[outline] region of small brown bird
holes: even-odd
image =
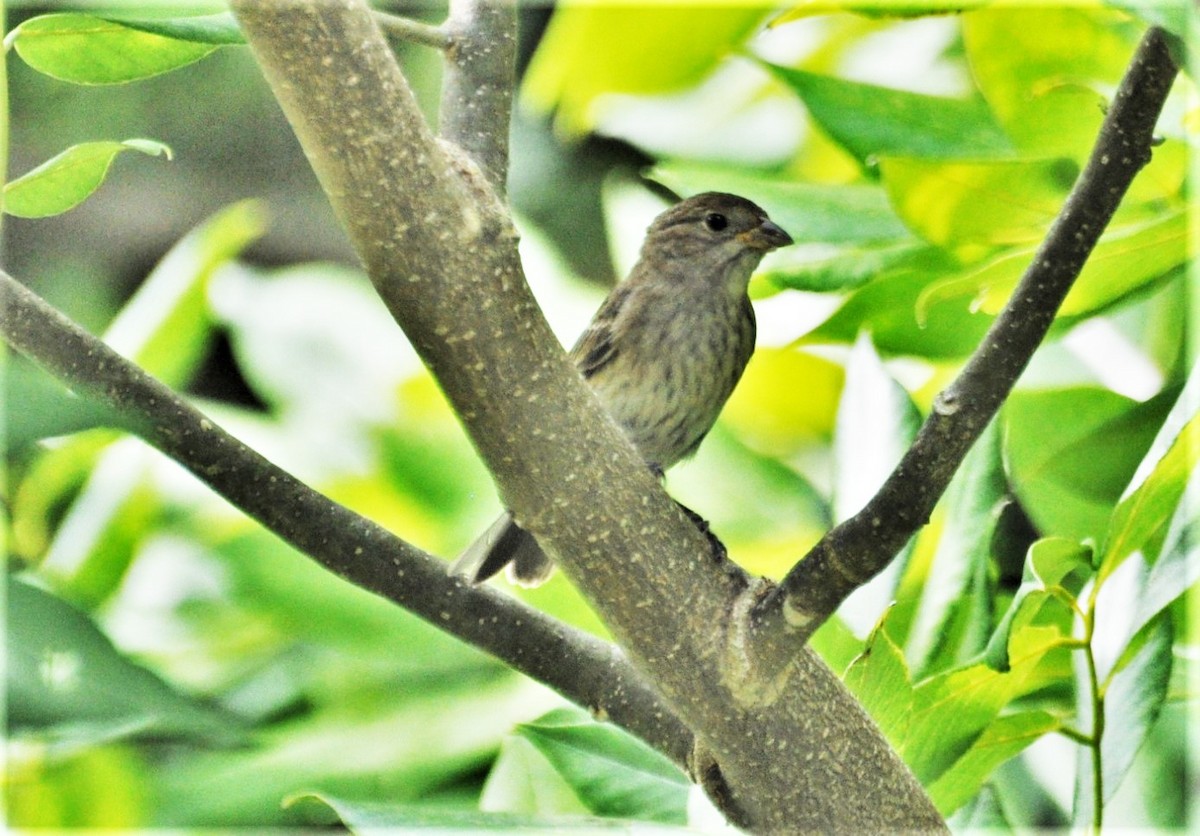
[[[754,351],[756,319],[746,290],[753,271],[767,252],[791,244],[792,238],[751,201],[729,194],[709,192],[690,197],[658,216],[650,226],[638,260],[628,278],[613,289],[569,355],[648,464],[660,473],[693,453],[712,426]],[[475,582],[483,581],[508,564],[511,579],[523,585],[538,585],[550,575],[554,564],[533,539],[506,512],[463,553],[450,570]]]

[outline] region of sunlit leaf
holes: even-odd
[[[132,139],[121,142],[114,141],[92,142],[73,146],[29,172],[5,185],[3,191],[3,208],[6,213],[22,217],[39,218],[63,213],[82,202],[102,184],[114,159],[123,151],[134,150],[153,156],[162,155],[171,156],[170,148],[158,142],[144,139]]]
[[[1180,211],[1172,211],[1154,220],[1108,231],[1097,244],[1059,310],[1059,316],[1081,316],[1101,310],[1170,277],[1174,269],[1189,262],[1194,255],[1189,239],[1187,213]],[[920,300],[921,307],[952,299],[970,300],[974,308],[995,316],[1003,308],[1034,256],[1035,248],[1029,247],[1007,253],[964,276],[947,279],[933,284]]]
[[[1185,487],[1197,466],[1197,453],[1200,449],[1200,416],[1194,415],[1196,390],[1200,385],[1200,373],[1195,373],[1182,393],[1131,481],[1131,488],[1121,500],[1112,518],[1105,539],[1099,575],[1101,582],[1136,550],[1141,550],[1150,562],[1154,555],[1153,543],[1167,528],[1184,494]]]
[[[929,242],[946,247],[968,244],[992,246],[1040,240],[1057,214],[1077,172],[1073,164],[1057,160],[941,161],[902,157],[886,157],[880,160],[882,179],[893,205],[909,227]]]
[[[151,77],[192,63],[206,56],[223,44],[237,43],[241,40],[231,16],[225,14],[199,18],[124,23],[87,14],[65,13],[30,18],[12,31],[5,39],[31,67],[56,79],[83,84],[116,84]]]
[[[529,101],[543,110],[557,109],[559,126],[572,133],[581,133],[594,123],[596,100],[607,93],[649,94],[681,89],[702,79],[727,55],[739,47],[764,19],[766,10],[760,6],[740,4],[705,6],[654,6],[590,4],[566,4],[555,11],[525,76],[524,92]]]
[[[1103,117],[1106,92],[1116,88],[1143,27],[1123,19],[1119,13],[1090,8],[1036,6],[1017,8],[984,8],[962,17],[963,39],[972,77],[1013,141],[1023,149],[1039,155],[1061,154],[1078,160],[1091,148]]]
[[[788,10],[772,21],[772,27],[810,16],[844,12],[849,12],[870,17],[886,17],[905,18],[944,14],[959,14],[977,7],[990,4],[994,0],[930,0],[926,2],[915,2],[911,0],[798,0],[790,4]]]
[[[1010,153],[1012,148],[982,100],[954,99],[907,92],[769,64],[769,68],[800,96],[813,119],[831,136],[862,162],[885,155],[942,158],[969,157],[976,158]]]
[[[844,376],[841,365],[806,351],[794,349],[759,348],[753,356],[742,379],[722,414],[722,418],[745,440],[757,449],[782,457],[816,440],[831,438]]]

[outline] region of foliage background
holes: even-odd
[[[765,9],[593,7],[549,19],[544,8],[524,12],[524,89],[515,128],[511,189],[530,281],[564,342],[574,339],[612,279],[627,269],[664,185],[681,193],[715,187],[754,196],[801,244],[769,261],[756,285],[761,350],[700,456],[670,474],[669,490],[708,519],[747,569],[778,577],[831,523],[853,512],[884,477],[937,392],[977,342],[1063,200],[1145,21],[1116,9],[991,9],[910,19],[832,12],[761,29]],[[672,767],[622,736],[567,710],[556,696],[394,608],[331,577],[259,530],[140,442],[94,427],[104,417],[13,356],[7,359],[9,821],[20,826],[165,826],[452,821],[475,827],[478,807],[520,817],[615,816],[679,825],[689,821],[687,786]],[[1163,138],[1032,367],[926,530],[886,574],[858,592],[814,639],[957,825],[1061,826],[1088,820],[1089,751],[1100,751],[1109,825],[1182,827],[1197,794],[1189,673],[1196,659],[1194,517],[1196,400],[1194,322],[1186,178],[1198,112],[1190,81],[1181,78],[1161,126]],[[5,266],[58,306],[196,400],[220,423],[314,486],[437,554],[454,555],[496,512],[489,482],[444,402],[364,280],[247,50],[225,46],[196,64],[131,85],[66,85],[9,60],[11,174],[20,175],[78,141],[146,136],[169,144],[174,161],[121,154],[102,189],[74,211],[46,220],[5,219]],[[603,628],[561,576],[527,597],[562,618],[601,632]],[[438,60],[431,52],[402,47],[404,64],[430,114],[437,106]],[[1104,740],[1084,745],[1098,703],[1108,717]],[[1113,674],[1099,704],[1087,673]],[[10,29],[36,10],[17,7]],[[694,797],[690,822],[705,821]]]

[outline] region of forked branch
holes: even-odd
[[[881,571],[924,524],[971,447],[1001,406],[1049,329],[1060,306],[1138,171],[1150,160],[1154,128],[1178,69],[1169,51],[1167,35],[1153,27],[1144,36],[1108,110],[1092,154],[1045,239],[1012,296],[956,380],[941,393],[911,448],[879,491],[860,512],[830,531],[751,612],[751,650],[756,668],[765,672],[780,670],[811,635],[832,614],[848,594]]]

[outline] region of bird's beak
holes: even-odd
[[[790,235],[769,219],[764,219],[760,225],[737,236],[740,241],[746,245],[753,248],[768,251],[790,245],[794,242]]]

